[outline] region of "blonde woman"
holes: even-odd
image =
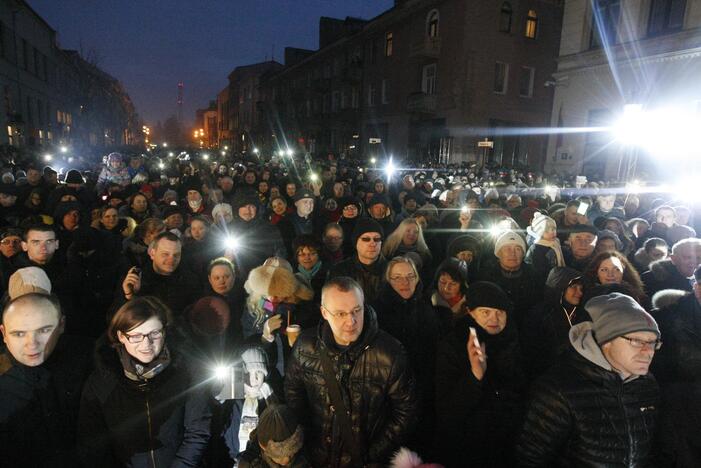
[[[422,265],[419,269],[423,269],[423,267],[428,266],[432,258],[431,254],[424,239],[423,230],[420,223],[414,218],[408,218],[403,220],[386,240],[383,245],[382,252],[385,258],[390,259],[394,257],[404,255],[410,252],[415,252],[421,257]]]

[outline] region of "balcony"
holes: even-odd
[[[419,42],[412,44],[410,50],[410,56],[416,58],[436,58],[440,55],[441,43],[440,38],[431,38],[427,37]]]
[[[430,114],[435,114],[437,107],[437,102],[436,95],[429,95],[422,92],[409,94],[407,101],[407,112],[413,113]]]

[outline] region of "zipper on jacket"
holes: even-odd
[[[150,410],[150,406],[148,396],[146,396],[145,402],[146,406],[147,418],[148,429],[149,439],[149,446],[150,444],[149,451],[151,460],[153,468],[157,468],[156,465],[153,447],[154,446],[153,442],[152,426]]]

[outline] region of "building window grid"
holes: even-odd
[[[368,88],[368,106],[371,107],[375,106],[376,102],[376,89],[375,85],[369,83]]]
[[[677,31],[683,28],[686,8],[686,0],[651,0],[648,27],[648,35],[654,35]]]
[[[437,38],[439,34],[439,11],[434,9],[429,12],[427,16],[427,36],[431,39]]]
[[[388,31],[385,35],[385,56],[388,57],[392,56],[393,52],[393,33]]]
[[[436,85],[437,67],[435,63],[424,66],[422,74],[422,92],[428,95],[432,95],[436,93]]]
[[[604,45],[615,45],[618,41],[618,24],[620,16],[621,4],[621,0],[598,0],[593,4],[592,19],[592,24],[590,42],[590,48],[598,48]]]
[[[521,72],[519,86],[519,96],[529,98],[533,97],[534,84],[535,78],[535,68],[527,66],[521,66]]]
[[[537,14],[535,10],[529,10],[527,15],[525,33],[525,37],[532,39],[536,39],[538,31],[538,19]]]

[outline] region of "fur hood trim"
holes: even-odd
[[[314,294],[312,290],[297,279],[292,272],[281,266],[263,265],[254,269],[250,272],[247,280],[244,286],[247,293],[252,297],[275,296],[281,298],[283,302],[290,303],[295,303],[306,300],[311,300]]]
[[[681,298],[688,294],[688,291],[681,290],[675,289],[665,289],[659,291],[653,295],[652,300],[652,309],[660,309],[668,307],[677,304]]]

